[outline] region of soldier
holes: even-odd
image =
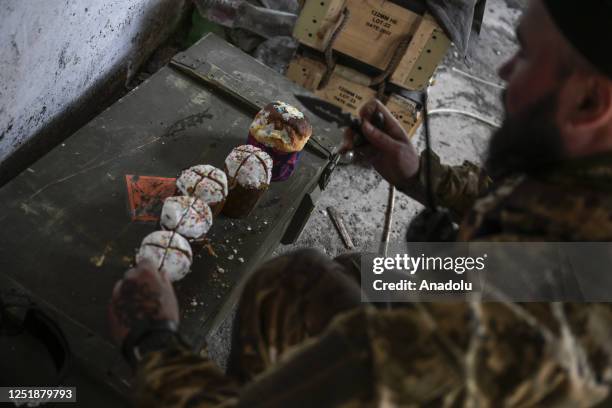
[[[348,256],[330,260],[313,250],[303,250],[271,260],[255,272],[246,286],[238,310],[227,374],[201,354],[195,354],[174,334],[179,312],[169,279],[141,264],[115,286],[110,312],[114,336],[120,342],[136,367],[135,396],[139,406],[191,407],[270,406],[286,407],[455,406],[508,407],[555,406],[593,406],[607,399],[612,379],[611,348],[608,340],[612,331],[612,308],[603,304],[513,303],[411,304],[387,311],[360,303],[358,268]],[[439,203],[450,208],[461,224],[459,240],[520,241],[612,241],[612,60],[604,48],[610,38],[611,1],[600,0],[587,5],[550,0],[531,0],[517,30],[521,50],[499,71],[508,84],[504,99],[507,117],[503,126],[491,139],[486,169],[493,180],[470,162],[453,168],[434,160],[433,188]],[[402,191],[422,202],[425,188],[421,160],[398,123],[379,102],[372,102],[362,110],[364,134],[377,151],[373,164],[380,174]],[[385,130],[376,130],[368,120],[376,110],[385,114]]]

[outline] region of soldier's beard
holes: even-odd
[[[557,103],[557,93],[545,98],[526,112],[505,119],[501,128],[494,133],[490,141],[485,166],[490,176],[495,180],[499,180],[511,176],[522,174],[531,175],[545,171],[563,159],[564,153],[562,139],[559,131],[554,122],[554,114]]]

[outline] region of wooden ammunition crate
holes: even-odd
[[[309,90],[319,97],[340,106],[346,112],[357,115],[362,106],[377,95],[377,91],[369,86],[370,78],[364,74],[347,67],[337,65],[326,86],[321,89],[318,89],[326,69],[325,64],[314,59],[298,55],[291,61],[286,74],[288,78]],[[394,93],[384,96],[386,106],[399,121],[411,137],[422,121],[418,103]]]
[[[346,23],[333,42],[333,50],[360,61],[381,71],[388,69],[396,52],[401,45],[409,40],[405,53],[395,58],[400,58],[399,64],[390,77],[390,82],[407,89],[416,90],[423,89],[450,45],[450,41],[443,31],[429,14],[424,15],[387,0],[306,0],[295,27],[293,35],[300,43],[320,52],[324,51],[332,39],[334,33],[342,23],[345,7],[350,12]]]

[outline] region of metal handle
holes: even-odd
[[[384,116],[382,112],[378,111],[376,111],[372,117],[371,120],[373,126],[381,130],[384,130],[385,121],[384,120]]]
[[[354,132],[355,136],[354,143],[354,147],[358,147],[364,145],[368,143],[367,138],[364,136],[361,128],[362,122],[360,119],[354,119],[351,124],[350,128]],[[383,112],[377,111],[371,116],[371,121],[372,125],[380,130],[384,130],[385,122]]]

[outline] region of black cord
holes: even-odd
[[[432,182],[432,152],[430,138],[430,133],[428,111],[428,88],[427,86],[423,92],[423,119],[425,142],[425,167],[426,195],[427,204],[428,208],[435,212],[437,208],[433,191]]]
[[[432,173],[432,150],[431,145],[428,112],[428,87],[421,93],[423,105],[423,121],[425,137],[425,170],[424,168],[426,187],[426,209],[414,218],[411,223],[406,234],[407,241],[412,242],[448,242],[455,241],[457,233],[457,229],[448,210],[437,206],[432,183],[433,178]]]

